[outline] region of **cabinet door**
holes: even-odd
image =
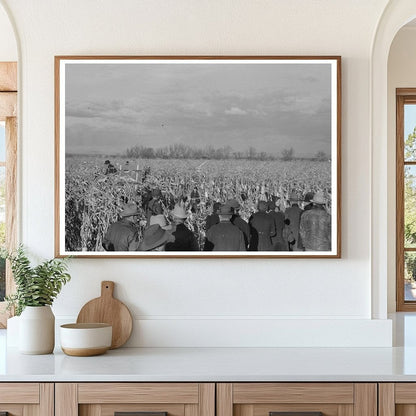
[[[377,416],[377,385],[373,383],[232,383],[219,383],[217,387],[217,416]]]
[[[416,383],[379,383],[379,416],[416,416]]]
[[[211,383],[57,383],[55,387],[55,400],[56,404],[55,411],[55,416],[113,416],[117,415],[142,416],[215,416],[215,384]]]
[[[54,385],[51,383],[0,383],[0,415],[15,416],[54,416]]]

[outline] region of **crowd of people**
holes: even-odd
[[[235,198],[213,203],[211,214],[206,217],[203,231],[205,237],[202,245],[198,242],[196,230],[190,229],[187,219],[193,212],[197,211],[200,201],[198,190],[194,188],[187,203],[182,200],[176,201],[170,209],[160,190],[156,188],[152,190],[139,207],[136,203],[126,202],[118,220],[110,225],[103,239],[103,248],[108,251],[278,251],[331,251],[331,216],[326,207],[328,203],[327,197],[322,191],[310,192],[301,197],[294,192],[290,195],[287,208],[283,211],[276,198],[258,201],[257,210],[246,220],[240,215],[241,201]],[[144,214],[146,223],[143,232],[139,233],[138,220]]]

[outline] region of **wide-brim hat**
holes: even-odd
[[[173,216],[178,218],[183,219],[187,218],[187,214],[184,208],[176,204],[172,212],[171,213]]]
[[[326,200],[324,193],[322,191],[318,191],[310,201],[316,204],[326,204],[327,201]]]
[[[120,214],[122,218],[136,215],[139,215],[139,212],[135,203],[129,203],[125,205],[121,213]]]
[[[144,230],[143,239],[139,246],[139,250],[144,251],[149,251],[160,246],[169,241],[170,237],[170,233],[167,231],[162,229],[159,224],[155,224],[150,226]]]
[[[172,229],[172,225],[168,223],[164,215],[162,214],[158,214],[160,215],[154,215],[150,217],[149,226],[157,224],[163,229],[166,230],[170,230]]]

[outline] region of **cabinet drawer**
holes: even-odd
[[[379,383],[379,416],[412,416],[416,415],[416,383]]]
[[[166,416],[215,416],[215,383],[57,383],[55,387],[56,416],[90,416],[94,415],[107,416],[113,416],[117,413],[125,413],[129,414],[140,413],[140,416],[158,416],[158,414],[166,414]]]
[[[10,416],[21,416],[32,415],[53,416],[54,414],[54,405],[53,384],[47,383],[0,383],[0,415],[4,414]]]
[[[217,416],[278,416],[282,415],[299,416],[350,416],[377,416],[377,385],[373,383],[219,383],[217,387]]]

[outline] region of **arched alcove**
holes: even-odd
[[[391,281],[395,278],[395,229],[394,225],[395,209],[394,179],[395,174],[391,170],[391,141],[395,139],[389,135],[388,121],[390,116],[388,101],[388,60],[390,48],[396,35],[401,28],[416,17],[416,3],[412,0],[398,0],[388,4],[380,20],[373,42],[371,69],[371,116],[372,156],[371,160],[372,182],[372,236],[371,240],[372,268],[372,317],[382,319],[386,318],[388,309],[387,301],[389,293],[392,289]]]
[[[0,45],[0,187],[2,196],[0,205],[1,245],[9,250],[14,248],[17,243],[17,145],[17,88],[17,72],[18,50],[14,27],[4,3],[0,3]],[[3,260],[0,265],[0,303],[4,310],[4,296],[14,291],[14,285],[11,270]],[[6,326],[7,313],[3,310],[0,314],[0,327]]]
[[[387,161],[388,185],[387,193],[388,197],[388,244],[387,248],[389,253],[388,270],[388,311],[393,313],[396,309],[396,298],[402,300],[397,303],[403,302],[402,295],[407,300],[412,299],[415,292],[409,284],[405,284],[406,290],[400,287],[396,289],[396,273],[399,277],[402,273],[397,271],[402,261],[398,264],[395,255],[397,248],[396,235],[395,200],[397,191],[396,186],[396,165],[399,155],[396,155],[396,120],[396,110],[397,104],[396,89],[411,89],[416,87],[416,55],[414,52],[414,46],[416,42],[416,19],[404,26],[398,31],[393,40],[390,48],[388,60],[388,70],[387,111],[388,115],[387,126],[387,135],[388,139],[387,144],[388,157]],[[406,104],[406,108],[410,115],[414,106]],[[397,310],[408,306],[402,305],[400,308],[397,304]],[[406,252],[407,255],[414,256],[412,252]],[[411,269],[407,269],[409,274]]]

